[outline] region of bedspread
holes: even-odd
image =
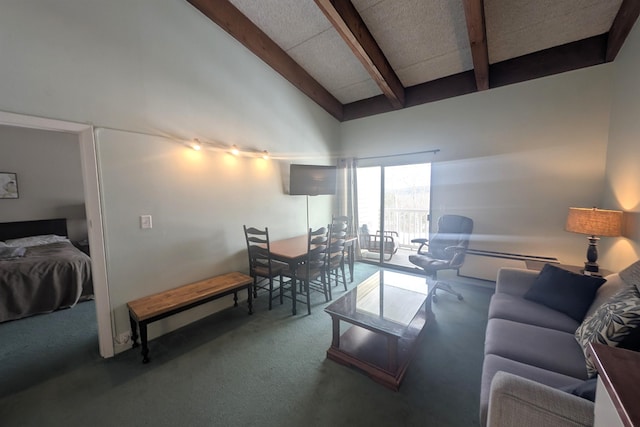
[[[24,257],[0,262],[0,322],[19,319],[35,314],[50,312],[61,308],[72,307],[77,303],[81,296],[92,295],[93,291],[91,276],[91,261],[88,256],[68,242],[59,242],[46,245],[27,247]]]

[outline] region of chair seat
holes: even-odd
[[[256,275],[262,277],[268,277],[266,278],[278,276],[281,274],[282,268],[283,267],[277,266],[272,266],[271,273],[270,272],[268,267],[258,266],[256,266],[253,270],[252,272]]]
[[[431,258],[427,256],[423,255],[414,255],[409,255],[409,261],[414,264],[418,266],[423,268],[436,269],[439,267],[448,267],[451,261],[447,260],[443,260]]]

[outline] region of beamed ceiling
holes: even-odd
[[[640,13],[640,0],[314,0],[187,0],[195,7],[341,122],[395,110],[613,61]]]

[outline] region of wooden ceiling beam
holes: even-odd
[[[491,65],[490,86],[493,88],[526,81],[588,67],[605,63],[605,56],[607,40],[607,34],[600,35],[558,46],[500,62]]]
[[[635,23],[640,13],[640,1],[636,0],[624,0],[616,16],[608,34],[606,57],[606,61],[610,62],[614,60]]]
[[[350,0],[313,0],[320,8],[378,85],[384,94],[395,108],[403,108],[405,101],[405,89],[378,45]]]
[[[490,87],[494,88],[601,64],[605,62],[605,54],[607,42],[607,35],[603,34],[530,54],[496,63],[490,66]],[[477,92],[474,71],[468,71],[406,88],[406,108]],[[350,103],[344,105],[344,121],[362,118],[393,111],[384,97],[380,96]]]
[[[343,120],[343,105],[298,64],[281,48],[232,4],[227,0],[186,0],[212,21],[223,29],[296,87],[308,96],[338,120]]]
[[[472,93],[477,91],[473,70],[460,73],[406,88],[406,107],[410,107]],[[381,95],[379,96],[357,101],[344,105],[344,121],[348,121],[393,111],[385,97]]]
[[[489,63],[483,0],[463,0],[464,9],[474,69],[476,84],[478,91],[489,90]]]

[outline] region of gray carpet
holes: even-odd
[[[478,426],[478,407],[484,333],[491,288],[468,284],[474,280],[458,278],[450,283],[465,296],[463,302],[443,292],[433,308],[437,320],[429,325],[399,392],[390,391],[356,370],[326,360],[325,355],[331,339],[331,320],[323,310],[325,303],[316,297],[311,317],[301,308],[294,318],[290,313],[290,303],[267,310],[267,297],[257,298],[254,316],[248,316],[244,307],[223,311],[150,342],[152,363],[142,366],[138,348],[104,361],[98,354],[93,302],[83,303],[72,309],[0,325],[0,425],[5,426],[343,426]],[[354,285],[378,270],[373,265],[357,264]],[[343,291],[337,290],[333,298],[341,297]]]

